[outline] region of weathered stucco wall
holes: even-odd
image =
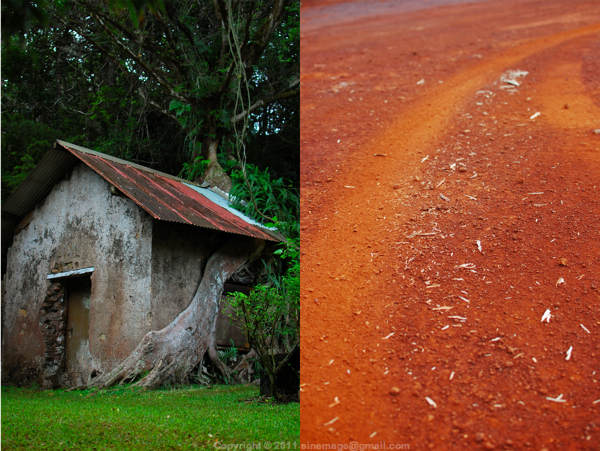
[[[160,330],[172,322],[190,303],[196,291],[201,279],[202,272],[208,258],[223,241],[225,234],[182,224],[170,223],[155,220],[153,226],[152,255],[152,293],[151,310],[148,319],[148,323],[152,330]]]
[[[2,342],[2,377],[4,382],[23,383],[42,382],[45,347],[39,314],[48,290],[47,274],[54,270],[63,271],[93,266],[90,312],[89,348],[94,370],[105,373],[127,356],[149,329],[148,314],[152,311],[151,298],[151,267],[148,263],[152,256],[152,219],[131,200],[111,193],[109,184],[96,173],[81,164],[75,168],[69,176],[57,184],[46,199],[35,208],[32,219],[26,227],[16,235],[7,257],[6,291],[4,315],[4,334]]]

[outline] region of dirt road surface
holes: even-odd
[[[600,74],[600,4],[596,1],[427,1],[356,3],[303,1],[301,9],[302,281],[301,439],[303,444],[409,445],[411,449],[600,450],[600,130]]]

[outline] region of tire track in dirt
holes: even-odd
[[[557,47],[564,43],[600,33],[598,24],[529,41],[459,73],[434,88],[405,112],[381,139],[369,145],[363,156],[355,155],[353,174],[328,182],[340,197],[323,208],[317,229],[303,231],[303,286],[302,442],[326,442],[335,439],[343,443],[353,439],[364,443],[386,439],[389,443],[403,435],[400,424],[409,422],[393,403],[398,397],[389,402],[388,392],[392,386],[412,386],[411,378],[405,375],[391,377],[397,364],[386,360],[398,347],[394,340],[401,332],[390,318],[391,305],[398,303],[394,286],[401,284],[398,276],[406,264],[398,261],[397,239],[394,235],[415,211],[411,208],[398,212],[398,200],[411,197],[412,193],[405,182],[418,172],[419,163],[433,147],[454,124],[454,120],[466,103],[473,100],[476,91],[496,80],[505,69],[512,68],[526,58]],[[426,329],[426,317],[412,317],[412,327]],[[406,405],[422,414],[427,409],[414,407],[415,401],[409,398]],[[593,114],[586,96],[579,92]],[[386,154],[386,157],[373,157],[375,153]],[[553,100],[546,108],[557,107]]]

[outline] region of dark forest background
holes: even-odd
[[[2,201],[14,191],[57,138],[196,182],[209,181],[248,201],[248,213],[264,222],[296,222],[282,226],[290,236],[297,236],[299,171],[299,0],[172,0],[123,0],[101,1],[72,0],[37,2],[2,0],[2,113],[1,117]]]

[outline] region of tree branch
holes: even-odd
[[[171,96],[187,104],[191,104],[204,103],[196,99],[192,99],[183,95],[175,90],[175,89],[160,73],[160,72],[148,66],[142,59],[123,44],[108,27],[94,9],[92,9],[92,13],[96,18],[100,25],[110,38],[117,48],[118,48],[141,67],[147,74],[168,91]]]
[[[286,8],[289,4],[291,0],[276,0],[262,26],[257,31],[243,53],[242,57],[246,70],[249,70],[258,60],[262,54],[265,48],[270,41],[274,31],[280,23],[284,14]]]
[[[236,123],[259,108],[263,107],[274,102],[297,95],[300,91],[298,86],[299,84],[299,79],[297,79],[289,86],[288,91],[279,93],[270,97],[260,99],[253,104],[245,110],[232,117],[231,122]],[[295,89],[289,89],[294,87]]]

